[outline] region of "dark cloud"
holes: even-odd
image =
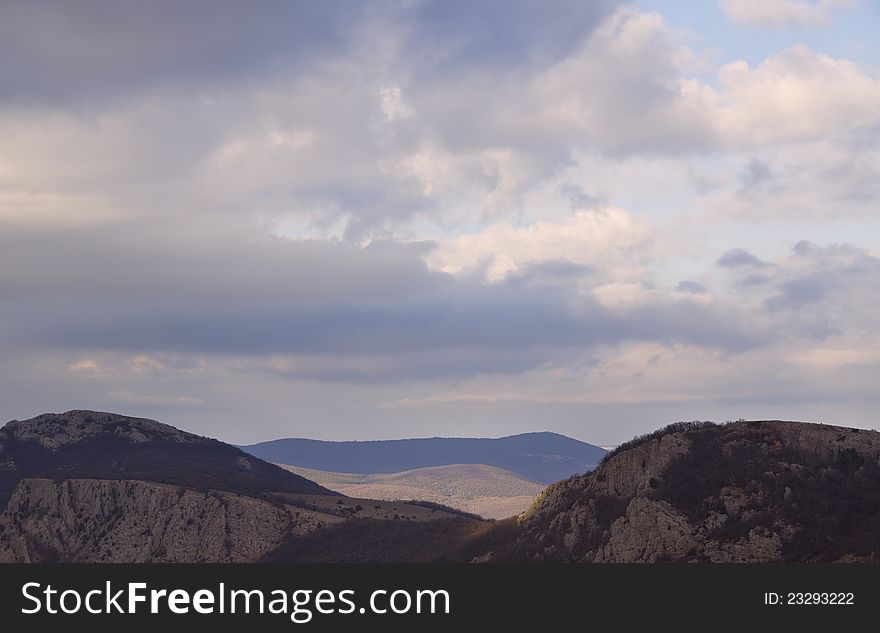
[[[0,4],[0,95],[7,101],[67,101],[92,104],[101,99],[132,95],[158,86],[177,85],[189,90],[207,90],[231,81],[252,81],[269,73],[288,77],[334,57],[355,54],[367,35],[366,23],[383,21],[407,31],[407,56],[423,73],[428,70],[458,73],[463,66],[515,66],[548,62],[564,55],[618,3],[611,0],[587,3],[571,0],[551,5],[533,0],[491,1],[472,3],[423,0],[415,2],[260,0],[244,3],[231,0],[155,0],[150,2],[94,0],[73,3],[54,0],[14,0]]]
[[[716,262],[719,266],[727,268],[760,267],[766,266],[764,262],[746,249],[739,248],[726,251]]]
[[[690,280],[682,280],[677,285],[676,289],[680,292],[692,294],[705,294],[708,290],[705,286],[697,282]]]
[[[831,280],[824,274],[821,273],[802,277],[784,281],[781,285],[779,294],[769,298],[766,303],[769,308],[774,310],[784,308],[790,309],[798,308],[823,301],[827,296]]]
[[[565,56],[587,36],[600,21],[621,4],[618,0],[598,0],[587,2],[576,0],[559,0],[549,3],[533,0],[482,0],[478,2],[450,2],[443,0],[424,0],[406,5],[411,29],[408,45],[416,54],[416,65],[420,72],[460,73],[466,67],[468,72],[481,67],[512,68],[524,65],[541,65],[553,62]]]
[[[228,0],[157,0],[152,2],[92,0],[74,3],[48,0],[13,1],[0,4],[0,95],[5,100],[95,100],[123,94],[133,95],[143,89],[165,84],[185,84],[186,89],[206,89],[219,80],[259,76],[270,66],[288,73],[315,60],[318,55],[346,49],[353,27],[362,21],[367,7],[364,3],[346,0],[323,3],[304,0],[257,0],[245,3]]]
[[[288,353],[345,358],[386,358],[377,376],[447,372],[462,376],[489,371],[507,372],[558,358],[560,351],[638,340],[680,341],[732,350],[755,346],[761,337],[738,324],[733,314],[685,300],[653,301],[616,311],[577,291],[578,281],[596,274],[590,268],[564,261],[538,263],[496,283],[429,270],[421,256],[431,245],[375,242],[364,248],[341,242],[236,239],[227,235],[188,235],[184,225],[175,239],[153,240],[129,229],[67,233],[64,250],[39,248],[45,234],[0,237],[0,288],[7,342],[49,348],[257,355]],[[432,363],[438,351],[448,355],[454,349],[460,362]],[[330,376],[337,367],[315,372]]]
[[[756,158],[752,158],[745,166],[740,173],[740,187],[737,194],[742,197],[746,196],[773,180],[774,176],[773,172],[769,165]]]
[[[807,240],[801,240],[792,247],[792,252],[799,256],[805,257],[817,254],[821,250],[819,246],[812,242]]]
[[[790,333],[813,339],[824,339],[851,331],[877,331],[878,325],[871,313],[872,307],[880,298],[880,260],[863,250],[847,245],[831,245],[823,247],[802,240],[792,248],[793,258],[777,267],[765,283],[768,294],[763,303],[768,312],[784,316],[786,326]]]

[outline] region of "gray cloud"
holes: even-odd
[[[761,339],[720,310],[684,300],[652,301],[623,310],[607,309],[589,294],[572,292],[576,284],[595,275],[590,268],[562,261],[538,263],[505,280],[487,285],[482,279],[454,276],[430,270],[420,257],[431,245],[376,242],[365,248],[343,243],[273,239],[258,242],[221,235],[192,235],[187,242],[184,226],[174,240],[152,241],[130,230],[66,234],[64,250],[45,251],[38,246],[46,235],[7,235],[0,239],[0,293],[7,330],[6,344],[98,350],[256,355],[291,353],[341,358],[386,357],[384,368],[375,377],[446,373],[463,376],[489,371],[509,372],[553,359],[561,350],[640,340],[681,341],[733,350],[754,346]],[[458,350],[454,359],[469,361],[431,364],[437,351]],[[307,375],[331,377],[336,369],[323,369]],[[358,373],[344,366],[335,379]]]
[[[601,0],[590,2],[575,0],[562,0],[551,5],[533,0],[485,0],[475,3],[449,2],[433,0],[417,2],[407,6],[411,28],[407,43],[412,50],[431,52],[418,56],[417,67],[421,73],[427,70],[444,73],[459,73],[463,67],[471,68],[483,66],[496,69],[500,67],[546,65],[568,55],[601,20],[621,3],[617,0]]]
[[[719,257],[716,263],[720,266],[726,268],[761,267],[765,266],[765,262],[747,250],[741,248],[737,248],[726,252]]]
[[[708,290],[705,286],[697,282],[690,280],[682,280],[677,284],[676,289],[680,292],[692,294],[705,294]]]
[[[288,72],[315,62],[318,55],[344,50],[355,26],[363,20],[367,7],[364,3],[341,0],[332,4],[302,1],[258,0],[244,4],[228,0],[196,0],[183,3],[165,0],[151,2],[92,0],[75,3],[39,0],[32,2],[4,2],[0,8],[0,93],[7,101],[49,100],[57,104],[59,99],[80,103],[132,94],[162,84],[185,84],[188,89],[210,87],[213,82],[260,76],[269,69]]]
[[[737,193],[740,197],[744,197],[765,186],[774,179],[774,174],[769,165],[753,157],[745,166],[740,173],[740,187]]]

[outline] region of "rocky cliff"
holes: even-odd
[[[850,561],[880,561],[880,432],[794,422],[766,421],[719,424],[677,424],[618,448],[593,472],[553,484],[519,520],[521,532],[504,556],[534,561],[626,562],[671,562]]]
[[[69,480],[25,479],[18,485],[0,519],[0,562],[244,562],[257,560],[289,535],[304,535],[318,527],[343,519],[327,514],[226,492],[202,492],[177,486],[130,480]]]

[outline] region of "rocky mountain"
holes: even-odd
[[[516,518],[481,524],[453,518],[423,526],[410,524],[380,525],[368,521],[328,527],[297,541],[287,540],[266,556],[270,560],[336,561],[499,562],[791,562],[840,561],[880,562],[880,432],[786,421],[745,421],[721,425],[702,423],[676,424],[618,447],[594,471],[550,485],[529,510]]]
[[[12,421],[0,430],[0,482],[4,496],[0,525],[0,562],[242,562],[259,560],[288,539],[301,538],[319,528],[351,520],[424,521],[458,516],[437,507],[349,498],[218,441],[193,435],[155,421],[88,411],[73,411],[62,414],[48,414],[26,421]]]
[[[280,543],[288,533],[302,534],[332,522],[320,514],[233,493],[198,490],[143,481],[119,480],[71,479],[56,481],[45,479],[24,479],[16,489],[0,519],[0,562],[196,562],[217,561],[244,562],[258,559]]]
[[[0,519],[0,561],[91,561],[464,562],[742,562],[791,561],[880,562],[880,432],[822,425],[779,421],[677,424],[619,446],[592,471],[552,484],[518,517],[488,522],[434,505],[345,497],[222,443],[191,435],[152,421],[88,412],[73,412],[10,423],[0,431],[0,477],[10,492]]]
[[[503,469],[479,464],[457,464],[424,468],[388,474],[360,474],[334,473],[279,464],[283,468],[352,497],[389,500],[422,500],[441,504],[490,519],[500,519],[520,514],[528,508],[544,487]]]
[[[241,447],[246,452],[271,462],[330,472],[361,474],[384,474],[454,464],[481,464],[504,469],[532,482],[547,484],[594,468],[607,452],[603,449],[556,433],[538,432],[498,438],[424,438],[380,441],[359,441],[337,442],[293,438],[276,440]]]
[[[672,426],[619,447],[593,472],[552,485],[519,521],[520,533],[508,555],[532,561],[655,562],[876,561],[880,560],[880,432],[786,421],[743,421],[724,425],[686,423]]]
[[[0,429],[0,511],[4,507],[19,481],[25,478],[78,479],[127,479],[179,485],[202,490],[214,489],[243,494],[258,494],[269,491],[317,494],[332,492],[317,484],[219,441],[191,434],[155,421],[92,411],[71,411],[60,414],[46,414],[24,421],[13,420]]]

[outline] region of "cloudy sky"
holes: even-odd
[[[193,431],[242,443],[282,436],[358,439],[438,435],[495,436],[545,428],[604,445],[682,419],[787,418],[875,428],[880,398],[880,4],[869,0],[638,0],[303,2],[30,2],[7,0],[0,4],[0,397],[5,420],[79,407],[153,417]]]

